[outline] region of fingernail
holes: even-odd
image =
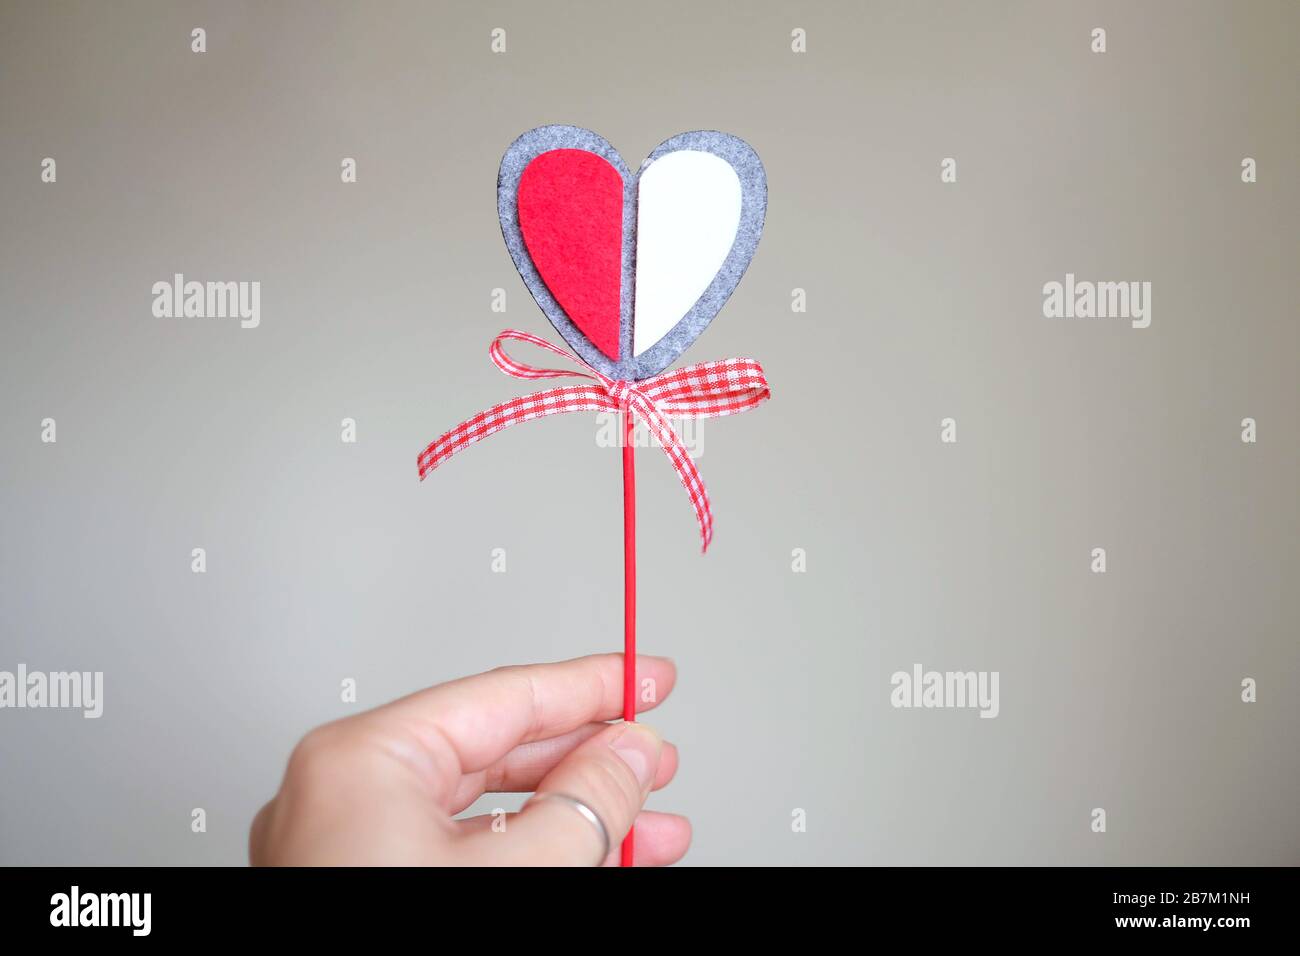
[[[626,723],[624,731],[611,742],[612,749],[630,768],[643,789],[651,785],[657,766],[662,742],[658,734],[651,728],[643,724],[635,723]]]

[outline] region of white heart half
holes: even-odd
[[[694,150],[679,150],[656,159],[641,173],[638,185],[633,350],[637,357],[660,341],[692,308],[711,284],[728,256],[736,239],[741,215],[742,186],[732,164],[712,153]]]

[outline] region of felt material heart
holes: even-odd
[[[579,330],[611,360],[619,361],[623,183],[620,173],[606,160],[585,150],[559,149],[540,154],[525,169],[518,186],[518,216],[527,251],[551,294]]]
[[[734,244],[742,209],[742,190],[736,173],[728,163],[713,154],[696,150],[682,150],[665,155],[643,171],[639,178],[633,339],[635,355],[641,355],[664,338],[709,287]]]
[[[570,126],[546,126],[526,132],[505,152],[498,183],[498,208],[504,239],[526,285],[553,325],[585,362],[613,379],[639,380],[658,374],[684,352],[720,310],[743,275],[761,236],[766,206],[766,179],[757,154],[739,138],[715,131],[684,132],[655,148],[634,176],[611,145],[592,131]]]

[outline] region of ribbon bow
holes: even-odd
[[[720,417],[750,410],[771,396],[761,365],[753,359],[730,359],[696,364],[638,381],[613,380],[591,367],[576,356],[532,334],[510,329],[499,334],[490,345],[489,356],[502,372],[515,378],[534,379],[574,376],[593,380],[596,384],[556,387],[501,403],[466,420],[428,445],[418,456],[419,479],[464,448],[515,423],[551,415],[586,410],[624,411],[643,421],[668,456],[689,497],[699,525],[704,551],[712,540],[712,513],[703,481],[667,416],[686,418]],[[539,368],[515,361],[505,351],[503,343],[508,340],[526,342],[555,353],[581,367],[581,371]]]

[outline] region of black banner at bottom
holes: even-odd
[[[854,932],[923,929],[926,943],[950,937],[992,941],[1105,935],[1175,945],[1208,939],[1220,944],[1257,935],[1295,937],[1296,870],[1272,868],[735,869],[679,868],[668,870],[410,870],[388,869],[257,870],[234,868],[0,868],[0,915],[7,941],[75,935],[77,944],[149,939],[208,943],[285,938],[298,943],[377,939],[433,932],[483,933],[486,941],[516,947],[549,940],[567,922],[587,936],[600,924],[612,932],[670,939],[701,921],[734,937],[777,929],[806,930],[813,919],[819,936],[840,926]]]

